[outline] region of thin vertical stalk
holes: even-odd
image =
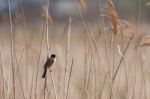
[[[21,56],[18,63],[18,60],[17,62],[16,52],[15,50],[15,54],[14,57],[15,55],[15,60],[17,64],[17,68],[16,66],[17,70],[17,72],[19,77],[19,81],[21,85],[21,89],[23,94],[23,99],[25,99],[25,93],[23,88],[23,84],[21,79],[21,75],[19,74],[21,74],[19,68],[19,66],[21,62],[24,52],[24,48],[22,54],[21,52]]]
[[[71,27],[72,19],[73,18],[69,17],[68,29],[67,38],[67,47],[66,52],[65,65],[64,78],[64,83],[63,88],[64,86],[63,99],[66,95],[66,79],[67,73],[68,63],[69,57],[70,45],[70,41],[71,31]]]
[[[84,99],[86,98],[86,95],[85,96],[84,94],[86,94],[86,85],[85,86],[87,75],[87,58],[89,53],[88,52],[88,47],[87,43],[88,45],[87,41],[87,37],[86,33],[84,33],[85,36],[84,40],[85,38],[85,46],[84,59],[84,65],[83,76],[84,78],[83,79],[82,92],[80,94],[82,95],[80,96],[84,95],[83,97],[84,97]],[[86,32],[86,31],[85,30],[85,32]],[[88,54],[87,55],[87,53],[88,53]]]
[[[90,76],[91,74],[93,62],[93,54],[92,54],[90,62],[90,67],[88,72],[87,81],[87,85],[86,83],[87,87],[86,85],[87,91],[89,88]]]
[[[49,48],[50,50],[49,43],[49,29],[48,31],[49,27],[48,21],[47,17],[45,21],[46,27],[46,38],[47,50],[48,56],[49,54]],[[48,10],[49,6],[49,0],[46,0],[46,7]],[[48,16],[46,15],[45,15],[46,17]],[[49,13],[48,14],[49,16]]]
[[[4,72],[3,63],[1,51],[1,46],[0,48],[0,65],[1,65],[0,69],[2,73],[2,77],[3,85],[2,83],[3,89],[3,99],[5,99],[5,85]]]
[[[25,15],[24,10],[24,5],[22,0],[19,0],[21,6],[22,14],[23,21],[24,31],[25,40],[26,52],[26,91],[27,95],[26,93],[26,99],[27,99],[28,93],[28,63],[29,65],[28,58],[28,44],[27,35],[27,31],[28,29],[27,28]]]
[[[105,85],[105,84],[107,80],[107,75],[109,74],[106,74],[104,78],[104,80],[102,84],[102,88],[100,90],[98,95],[99,99],[102,99],[102,95]]]
[[[67,90],[66,93],[67,91],[66,95],[66,99],[68,99],[68,94],[70,83],[72,74],[72,70],[74,63],[74,57],[72,60],[71,68],[69,74],[69,78],[67,86]]]
[[[48,23],[48,19],[46,18],[45,25],[46,25],[46,44],[47,44],[47,54],[48,54],[47,56],[50,57],[49,53],[50,54],[49,50],[50,51],[50,47],[49,47],[49,30],[48,29],[49,29],[49,23]],[[50,70],[51,80],[52,80],[52,86],[53,86],[54,94],[55,95],[55,99],[57,99],[56,87],[55,87],[54,79],[53,79],[53,76]],[[49,0],[46,0],[46,7],[47,7],[47,10],[49,8]],[[47,11],[48,15],[50,14]],[[47,17],[47,16],[46,16]]]
[[[41,56],[42,49],[43,45],[44,36],[44,32],[43,30],[42,37],[40,47],[40,51],[38,59],[38,65],[36,73],[36,77],[35,88],[35,99],[36,99],[37,95],[37,91],[36,93],[38,85],[38,81],[39,69]]]
[[[51,71],[50,70],[51,79],[54,92],[55,98],[56,99],[58,99],[58,95],[57,94],[55,85],[53,75]]]
[[[121,58],[117,67],[116,71],[114,72],[113,81],[113,83],[115,79],[117,75],[117,74],[122,62],[127,51],[131,42],[132,38],[131,36],[130,38],[125,49]]]
[[[13,28],[12,17],[11,7],[10,0],[7,0],[9,8],[9,14],[10,28],[10,32],[11,46],[11,59],[12,63],[11,61],[12,65],[12,78],[13,82],[12,80],[13,84],[12,83],[13,86],[13,99],[15,99],[15,82],[14,69],[14,61],[13,57],[14,47],[13,32]]]
[[[140,28],[141,24],[140,26],[141,22],[141,18],[142,8],[142,0],[139,0],[139,8],[138,13],[137,26],[137,32],[135,36],[136,36],[136,57],[135,68],[135,72],[134,85],[134,90],[132,98],[135,98],[136,82],[136,73],[137,72],[136,68],[137,70],[138,58],[139,51],[138,46],[138,37],[140,32]]]
[[[94,46],[95,47],[98,54],[98,57],[100,58],[98,58],[100,62],[101,62],[104,69],[104,72],[107,73],[107,71],[105,67],[104,61],[102,57],[101,52],[98,46],[98,44],[95,38],[94,33],[89,22],[86,18],[87,17],[83,16],[83,14],[80,10],[76,1],[75,3],[77,6],[77,7],[81,21],[82,21],[82,24],[84,28],[87,32],[86,32],[89,40],[91,41],[89,42],[92,42]]]
[[[31,88],[29,92],[29,99],[31,99],[32,92],[33,88],[33,81],[35,70],[35,65],[33,65],[32,78],[31,84],[32,82],[31,87]]]
[[[89,99],[89,95],[90,97],[88,90],[89,92],[89,86],[91,73],[93,62],[93,54],[92,54],[90,62],[90,65],[87,77],[86,88],[86,95],[87,99]]]
[[[47,74],[44,81],[44,99],[46,99],[46,92],[47,80]]]
[[[130,37],[130,38],[125,49],[121,58],[117,67],[116,71],[115,71],[113,76],[112,81],[110,88],[110,99],[112,98],[113,90],[114,81],[115,81],[117,75],[123,61],[125,55],[128,49],[132,39],[132,37]]]

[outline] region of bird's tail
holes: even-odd
[[[47,68],[45,68],[44,71],[43,76],[42,74],[42,78],[45,78],[47,70]]]

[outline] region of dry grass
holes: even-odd
[[[86,12],[81,12],[86,9],[86,0],[80,0],[79,5],[79,12],[81,21],[78,23],[74,22],[72,18],[70,17],[67,25],[53,24],[52,19],[48,12],[49,3],[47,0],[46,5],[43,9],[43,14],[45,21],[42,23],[45,25],[36,26],[35,28],[27,25],[23,12],[19,15],[17,15],[15,23],[12,22],[11,15],[11,9],[9,9],[10,17],[10,28],[4,28],[5,26],[0,28],[1,31],[0,36],[0,78],[1,76],[0,85],[0,96],[3,99],[45,99],[49,98],[54,99],[148,99],[150,98],[148,86],[150,86],[149,73],[149,54],[146,50],[150,44],[149,35],[142,35],[136,34],[135,30],[133,25],[126,21],[121,20],[118,15],[112,0],[107,0],[105,8],[105,16],[100,16],[99,23],[90,23],[86,17]],[[43,67],[45,61],[47,57],[50,53],[55,53],[57,58],[57,62],[52,67],[52,72],[47,73],[46,79],[42,79]],[[113,24],[113,29],[111,25],[107,30],[104,20],[105,17],[107,17],[109,22]],[[141,27],[138,27],[138,32],[140,32],[139,29]],[[136,40],[138,36],[138,44]],[[24,24],[21,27],[20,24]]]

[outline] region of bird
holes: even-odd
[[[55,54],[51,54],[51,57],[48,57],[46,62],[45,63],[44,68],[44,72],[42,76],[42,78],[45,78],[47,70],[47,69],[51,67],[56,60],[56,55]]]

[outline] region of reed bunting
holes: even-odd
[[[51,57],[48,57],[46,62],[44,66],[44,72],[42,76],[42,78],[45,78],[47,70],[47,69],[51,67],[52,65],[56,60],[56,55],[54,54],[52,54]]]

